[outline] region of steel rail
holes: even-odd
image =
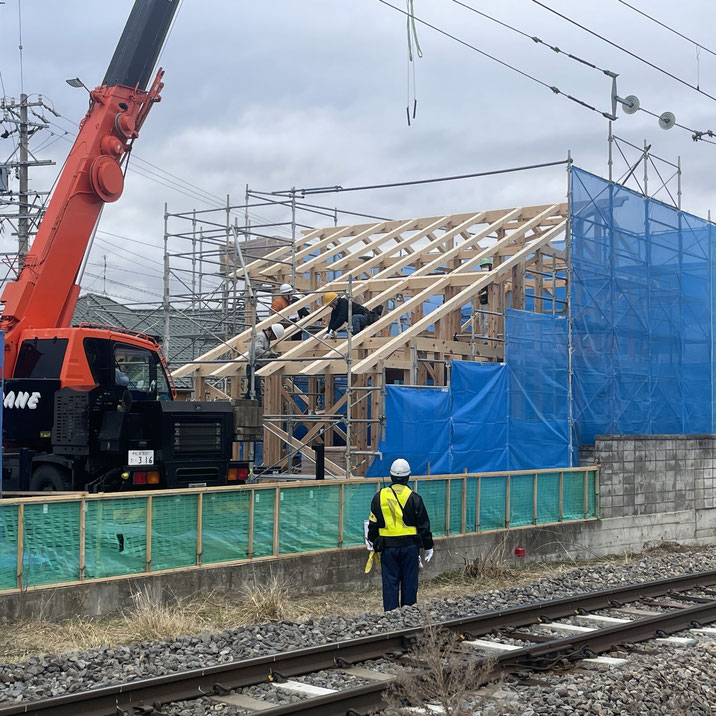
[[[424,631],[421,626],[245,660],[194,670],[134,681],[72,694],[4,706],[0,705],[0,716],[15,716],[21,714],[64,716],[116,716],[135,707],[201,697],[265,682],[274,672],[287,677],[335,667],[339,659],[352,663],[383,657],[386,653],[405,651],[412,640]],[[445,621],[434,626],[476,636],[487,634],[493,630],[526,626],[545,619],[553,620],[575,615],[580,610],[591,611],[654,596],[661,596],[716,584],[715,570],[562,598]],[[562,649],[582,641],[576,637],[571,637],[526,648],[538,658],[550,646],[559,644]],[[691,614],[701,614],[704,621],[709,608],[716,608],[716,602],[677,610],[674,615],[689,613],[691,622],[699,620]],[[349,691],[362,698],[378,688],[370,685]],[[511,651],[503,660],[526,657],[527,651]],[[649,623],[663,622],[670,613],[647,619]],[[265,715],[285,713],[273,710],[264,711]],[[616,626],[599,632],[615,631]]]

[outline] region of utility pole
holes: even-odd
[[[18,208],[15,212],[0,212],[0,223],[4,220],[9,220],[14,227],[18,242],[18,271],[21,267],[23,257],[27,253],[33,229],[33,220],[37,218],[36,226],[43,210],[31,211],[34,201],[41,196],[45,196],[50,192],[29,192],[29,167],[52,166],[56,162],[49,160],[36,160],[29,148],[29,141],[36,132],[49,127],[48,123],[42,115],[33,108],[44,109],[54,113],[52,109],[45,105],[41,96],[35,101],[29,102],[27,95],[22,93],[18,104],[14,98],[0,97],[1,122],[4,128],[0,135],[0,139],[6,139],[17,133],[18,143],[5,162],[0,162],[0,174],[9,178],[12,169],[18,182],[18,192],[13,192],[0,181],[0,207]],[[36,121],[29,118],[30,112],[41,121]],[[31,193],[34,198],[31,202]]]

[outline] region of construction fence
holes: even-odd
[[[229,563],[363,545],[363,527],[373,495],[386,483],[378,478],[315,482],[262,484],[228,488],[203,488],[167,492],[58,495],[46,498],[7,499],[0,502],[0,592]],[[412,480],[410,486],[422,496],[431,519],[433,534],[439,537],[587,519],[599,518],[599,476],[597,467],[504,473],[427,476]]]

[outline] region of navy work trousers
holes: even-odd
[[[419,550],[416,544],[401,546],[386,546],[381,555],[381,562],[384,611],[389,611],[395,609],[399,606],[409,606],[415,604],[417,600]]]

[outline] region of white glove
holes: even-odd
[[[430,562],[432,558],[434,553],[433,549],[428,549],[424,551],[424,558],[426,563]]]
[[[374,551],[374,546],[372,542],[367,539],[366,538],[365,543],[366,547],[368,551]]]
[[[335,333],[332,331],[327,331],[326,336],[327,339],[332,339],[335,337]]]

